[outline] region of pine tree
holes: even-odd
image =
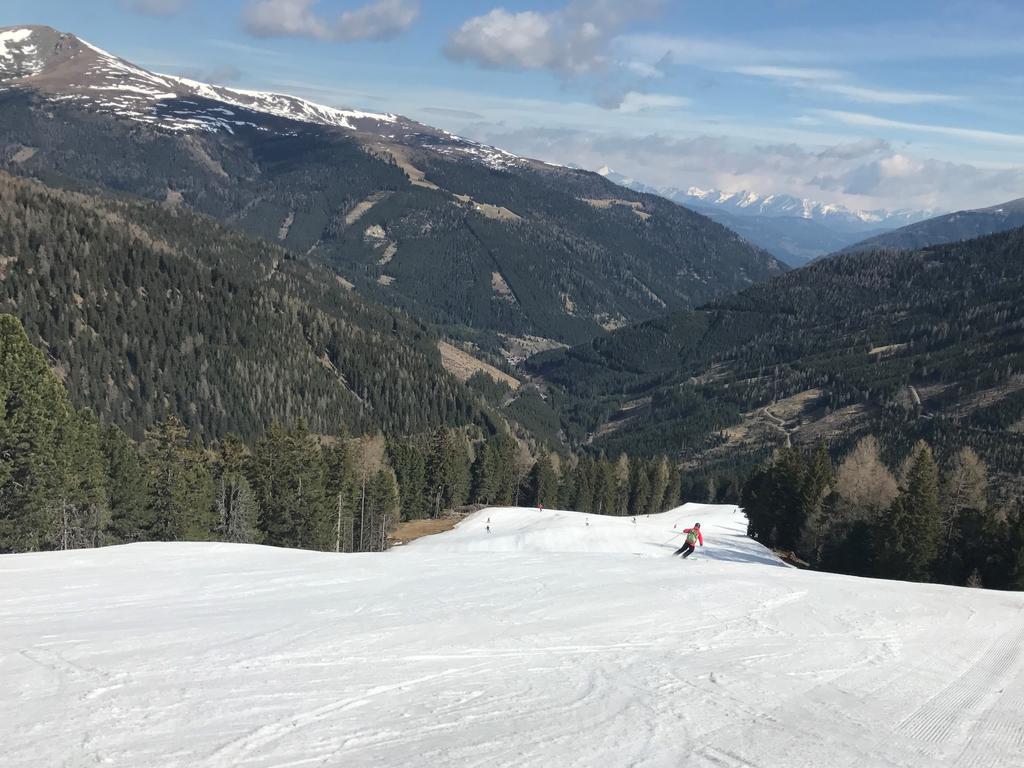
[[[1024,591],[1024,497],[1017,500],[1014,506],[1007,515],[1005,533],[1001,538],[1003,567],[1001,577],[1004,588],[1013,590]]]
[[[497,445],[493,455],[495,466],[494,471],[497,476],[497,480],[494,485],[494,503],[504,506],[513,504],[518,480],[517,473],[517,454],[519,448],[514,438],[508,434],[501,434],[496,441]]]
[[[145,475],[137,447],[123,431],[114,425],[103,430],[102,447],[105,463],[105,472],[111,516],[108,528],[108,538],[113,543],[127,543],[137,541],[145,537],[146,523],[146,494]]]
[[[672,467],[670,477],[669,486],[666,492],[666,509],[672,509],[679,505],[682,501],[682,492],[683,478],[681,470],[677,467]]]
[[[557,500],[557,505],[559,509],[571,510],[575,509],[577,494],[578,470],[578,459],[575,464],[567,464],[564,468],[559,486]]]
[[[494,502],[496,479],[494,472],[494,460],[492,455],[494,450],[491,440],[487,440],[477,448],[475,458],[471,466],[471,489],[470,500],[474,503],[489,505]]]
[[[332,520],[331,529],[334,537],[332,550],[336,552],[353,552],[356,545],[356,528],[355,519],[356,511],[359,506],[359,483],[352,453],[357,443],[351,443],[342,438],[332,445],[323,450],[325,473],[325,506]],[[419,505],[425,504],[421,497]]]
[[[0,315],[0,450],[0,553],[45,549],[51,541],[53,504],[59,493],[53,482],[57,464],[56,443],[58,432],[71,416],[64,388],[49,369],[42,353],[31,345],[19,321],[11,315]]]
[[[393,471],[387,468],[382,468],[373,475],[368,491],[369,527],[372,532],[368,537],[368,544],[366,548],[370,551],[384,551],[387,547],[387,534],[398,521],[399,511],[399,488]]]
[[[584,456],[579,459],[574,470],[575,478],[574,482],[575,488],[575,497],[570,508],[575,511],[583,513],[593,513],[595,505],[595,495],[594,478],[588,458]]]
[[[650,501],[650,476],[645,462],[640,459],[634,459],[631,463],[630,498],[628,511],[630,515],[641,515],[647,512]]]
[[[212,534],[215,524],[212,518],[213,498],[212,486],[209,470],[199,449],[189,443],[187,430],[177,417],[170,416],[147,433],[147,444],[145,454],[145,466],[148,479],[146,509],[146,537],[153,541],[207,540]]]
[[[95,547],[106,543],[104,537],[110,521],[110,516],[106,469],[102,446],[100,426],[94,414],[86,409],[76,412],[72,411],[59,430],[56,455],[57,459],[54,496],[52,503],[54,524],[51,533],[53,547],[60,549]]]
[[[394,439],[387,442],[388,457],[396,476],[399,489],[401,514],[403,521],[428,517],[430,513],[428,484],[427,479],[427,459],[419,443],[410,439]],[[480,451],[475,471],[485,471],[482,462],[484,452]]]
[[[258,443],[254,454],[252,481],[260,509],[259,526],[266,543],[278,546],[322,550],[333,550],[336,539],[334,506],[330,504],[326,493],[324,460],[319,444],[304,423],[290,429],[274,425]]]
[[[941,528],[941,512],[939,494],[939,474],[930,447],[920,443],[914,451],[906,473],[906,482],[883,524],[876,529],[876,548],[881,576],[919,581],[928,578],[939,551]]]
[[[830,457],[824,444],[819,442],[807,468],[802,491],[802,503],[804,510],[804,524],[801,536],[799,553],[804,559],[813,564],[818,562],[823,542],[823,536],[827,523],[827,516],[832,506],[826,503],[835,481],[835,471]]]
[[[785,447],[777,450],[771,462],[753,474],[742,490],[741,500],[748,519],[748,533],[755,538],[774,547],[790,550],[796,549],[805,521],[804,493],[805,487],[805,470],[802,455],[797,448]]]
[[[470,491],[470,465],[464,437],[450,429],[442,428],[435,432],[431,444],[427,465],[428,490],[430,494],[431,516],[437,517],[442,511],[466,504]]]
[[[559,478],[550,454],[544,452],[535,464],[530,476],[531,498],[534,506],[551,505],[553,499],[558,499]]]
[[[775,537],[777,546],[790,551],[797,549],[806,520],[805,494],[806,478],[806,469],[801,451],[794,447],[780,449],[773,474],[775,503],[777,507],[777,513]]]
[[[259,543],[262,538],[258,527],[259,509],[255,494],[246,476],[250,458],[244,443],[236,436],[228,435],[222,442],[216,481],[216,497],[215,502],[218,534],[225,541],[236,543]]]
[[[612,515],[617,515],[616,504],[618,492],[618,484],[615,465],[602,455],[596,463],[595,470],[595,514]]]
[[[616,495],[613,514],[620,516],[626,516],[629,511],[629,505],[631,490],[631,464],[627,455],[622,454],[615,463],[615,471]]]
[[[663,456],[654,462],[650,468],[651,488],[647,511],[650,514],[658,514],[666,509],[666,495],[669,484],[669,466],[667,458]]]

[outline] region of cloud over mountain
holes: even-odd
[[[763,193],[779,192],[845,204],[852,208],[869,208],[953,210],[993,204],[1019,196],[1024,186],[1024,167],[991,168],[911,154],[909,150],[880,139],[843,142],[821,147],[805,147],[792,143],[750,143],[716,135],[677,137],[660,134],[638,136],[570,129],[531,129],[510,131],[502,127],[478,124],[473,135],[520,153],[595,168],[608,165],[654,187],[709,187],[731,192],[745,190]]]
[[[610,48],[611,41],[632,21],[651,17],[662,7],[660,0],[636,0],[630,4],[611,0],[573,0],[561,9],[545,13],[533,11],[514,13],[499,7],[466,21],[450,37],[444,50],[448,57],[457,61],[469,61],[486,68],[548,70],[561,76],[572,77],[607,71],[614,63]]]
[[[249,33],[259,37],[304,37],[333,42],[351,42],[359,40],[388,40],[405,31],[417,18],[420,10],[418,0],[376,0],[352,10],[345,11],[332,18],[316,13],[314,0],[252,0],[243,11],[243,24]],[[144,0],[148,2],[162,2],[170,0]]]
[[[166,16],[175,14],[184,10],[189,4],[191,0],[121,0],[121,5],[128,10],[148,15],[159,16]]]

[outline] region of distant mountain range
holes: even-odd
[[[712,189],[664,187],[654,188],[604,166],[596,172],[621,186],[661,196],[704,214],[725,225],[792,266],[799,266],[817,257],[829,254],[866,238],[925,219],[935,213],[928,211],[854,210],[838,204],[820,202],[782,194],[762,194],[746,191],[730,193]]]
[[[910,250],[975,238],[1024,226],[1024,197],[986,208],[961,211],[929,219],[883,234],[864,240],[843,249],[844,252],[856,252],[887,248],[894,248]]]
[[[394,114],[328,107],[288,95],[233,89],[151,72],[68,33],[41,26],[0,28],[0,169],[37,178],[51,185],[129,194],[189,208],[280,245],[305,259],[327,265],[360,295],[406,312],[493,352],[501,352],[506,338],[538,337],[565,343],[579,342],[620,326],[699,304],[786,271],[775,258],[710,219],[656,197],[623,189],[594,174],[524,158]]]

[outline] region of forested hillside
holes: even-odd
[[[0,311],[17,314],[35,342],[45,343],[51,366],[65,383],[75,405],[92,407],[103,421],[121,425],[137,438],[154,423],[173,413],[207,441],[232,431],[250,438],[272,423],[304,420],[316,433],[380,429],[400,435],[481,420],[480,400],[443,370],[434,335],[408,317],[364,301],[325,270],[296,260],[281,248],[225,230],[212,221],[179,208],[62,192],[0,174]]]
[[[827,442],[838,452],[866,433],[877,433],[887,457],[898,461],[920,437],[930,441],[942,461],[964,446],[976,449],[1004,487],[1020,487],[1024,466],[1024,302],[1024,229],[910,253],[880,252],[840,257],[813,265],[701,308],[625,329],[572,350],[546,353],[530,361],[531,369],[550,383],[552,397],[573,440],[607,450],[665,451],[680,457],[694,472],[731,477],[734,495],[746,470],[778,444]]]
[[[0,553],[82,548],[140,541],[212,540],[342,552],[385,550],[397,521],[440,517],[470,502],[482,505],[557,505],[606,515],[651,514],[673,507],[680,501],[681,476],[664,456],[651,459],[564,457],[541,450],[537,459],[501,423],[478,430],[442,426],[413,434],[315,434],[302,422],[267,424],[247,440],[225,433],[201,443],[199,429],[189,430],[173,412],[146,429],[142,440],[134,441],[115,424],[104,423],[89,406],[76,407],[43,352],[32,344],[16,316],[0,313],[0,486]]]
[[[520,159],[497,165],[451,150],[432,134],[416,145],[396,144],[383,137],[233,109],[239,122],[230,132],[171,132],[149,125],[53,101],[22,85],[0,92],[0,166],[12,173],[37,177],[52,185],[135,195],[190,208],[328,265],[359,291],[496,351],[500,334],[531,335],[572,343],[590,339],[608,329],[693,306],[783,272],[780,263],[722,226],[660,198],[628,191],[592,174]]]

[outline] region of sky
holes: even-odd
[[[854,207],[943,211],[992,205],[1024,195],[1024,3],[952,0],[826,2],[821,0],[507,0],[96,0],[2,0],[0,26],[43,23],[77,35],[149,69],[235,86],[293,93],[325,104],[394,112],[524,155],[594,169],[605,165],[652,186],[788,194]]]

